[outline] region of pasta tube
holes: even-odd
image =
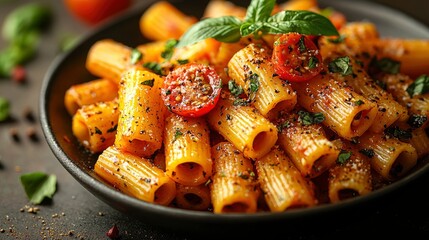
[[[204,184],[193,186],[188,186],[177,183],[176,186],[177,191],[176,192],[175,202],[178,207],[185,209],[201,211],[205,210],[206,212],[210,208],[211,204],[211,199],[210,190],[208,185]]]
[[[93,103],[109,101],[113,100],[118,97],[118,86],[113,81],[106,79],[98,79],[78,84],[72,86],[66,91],[64,100],[64,104],[69,114],[72,115],[80,108],[85,105],[93,104]]]
[[[214,213],[229,213],[240,212],[251,213],[257,211],[257,202],[259,194],[259,191],[256,184],[257,183],[256,176],[253,170],[253,164],[251,160],[247,158],[245,158],[243,154],[229,142],[221,142],[211,148],[214,165],[214,174],[212,177],[212,182],[210,186],[211,190],[211,199]]]
[[[315,197],[314,186],[312,182],[302,176],[300,171],[297,169],[293,163],[279,147],[275,146],[270,152],[263,157],[255,161],[255,166],[257,173],[259,183],[266,202],[272,212],[281,212],[291,208],[309,207],[314,205],[318,202]]]
[[[374,151],[370,160],[372,168],[382,176],[385,180],[393,180],[406,174],[416,165],[418,156],[415,148],[411,144],[400,141],[397,138],[389,137],[382,133],[377,134],[368,132],[359,138],[359,142],[358,146],[360,150],[364,149]]]
[[[235,16],[240,18],[244,18],[246,14],[246,9],[233,3],[229,1],[223,1],[211,0],[207,5],[204,11],[203,18],[213,18],[225,16]]]
[[[417,116],[422,117],[426,117],[426,121],[425,121],[417,127],[426,128],[429,124],[429,93],[417,95],[411,97],[407,91],[407,88],[415,81],[410,77],[403,74],[383,74],[380,79],[386,86],[386,90],[392,94],[396,101],[397,101],[403,106],[407,108],[411,118]]]
[[[118,101],[116,99],[108,102],[102,102],[86,105],[77,110],[72,119],[72,131],[74,135],[82,145],[92,153],[99,153],[114,143],[115,137],[117,130],[119,114]]]
[[[129,153],[123,152],[113,146],[110,146],[100,154],[95,164],[94,172],[117,189],[126,194],[147,202],[154,203],[167,206],[172,202],[176,194],[176,186],[174,181],[165,174],[162,170],[151,164],[149,160],[135,156]]]
[[[332,73],[337,81],[342,81],[353,88],[357,92],[378,105],[378,111],[374,121],[370,128],[371,131],[378,133],[382,132],[391,125],[397,121],[406,121],[408,118],[408,113],[406,108],[394,100],[393,96],[389,93],[381,88],[368,74],[356,60],[348,57],[350,66],[352,69],[353,74]],[[339,59],[338,57],[333,60],[328,60],[329,64]]]
[[[311,178],[317,177],[334,165],[340,150],[336,148],[331,141],[327,139],[321,124],[317,124],[305,125],[301,123],[302,118],[295,113],[285,114],[278,120],[279,132],[278,143],[288,155],[290,159],[300,171],[303,176]]]
[[[132,49],[124,44],[117,42],[111,39],[104,39],[96,42],[92,45],[87,55],[87,58],[85,64],[87,70],[92,74],[101,78],[109,79],[119,84],[121,77],[122,73],[128,69],[132,65],[130,60]]]
[[[142,15],[139,22],[140,31],[147,39],[152,40],[158,40],[179,39],[184,32],[192,25],[197,22],[196,18],[185,14],[173,5],[167,1],[158,1],[150,6]]]
[[[335,80],[333,75],[328,73],[318,75],[310,81],[299,83],[293,83],[292,86],[297,92],[298,98],[298,104],[310,112],[320,112],[324,114],[325,119],[322,123],[343,138],[350,140],[361,135],[365,132],[373,125],[377,112],[377,105],[361,95],[357,93],[350,87]]]
[[[338,158],[337,164],[333,167],[329,169],[328,184],[329,199],[333,203],[354,197],[366,195],[372,192],[372,180],[371,165],[368,157],[361,153],[356,146],[345,140],[334,140],[335,145],[342,150]],[[370,156],[372,152],[366,152],[366,154]],[[371,151],[367,149],[361,149],[364,151]]]
[[[282,80],[275,74],[273,64],[271,61],[271,56],[268,49],[252,43],[235,53],[235,54],[228,63],[228,74],[236,83],[242,87],[247,95],[255,94],[254,105],[264,117],[271,119],[277,116],[277,113],[282,110],[287,111],[293,109],[297,102],[297,96],[288,82]],[[255,90],[255,85],[260,86]]]
[[[166,163],[166,173],[177,182],[183,184],[183,185],[194,186],[202,184],[206,182],[212,174],[212,162],[210,150],[210,140],[208,127],[204,118],[186,118],[175,114],[172,114],[166,119],[164,144]]]
[[[119,95],[119,105],[120,113],[117,132],[114,145],[121,150],[132,153],[142,157],[149,157],[156,151],[161,148],[164,126],[164,119],[165,109],[160,94],[160,89],[163,79],[159,76],[151,72],[135,68],[125,72],[120,84]]]
[[[207,114],[207,119],[211,128],[218,132],[230,142],[248,158],[256,159],[261,157],[270,151],[278,139],[276,126],[267,119],[262,116],[256,109],[250,106],[234,106],[233,100],[225,96],[221,96],[215,108]]]

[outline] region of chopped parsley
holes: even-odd
[[[180,131],[180,129],[176,129],[173,139],[173,142],[177,140],[179,137],[183,136],[183,132]]]
[[[235,81],[231,80],[228,83],[228,88],[232,95],[236,97],[240,96],[243,92],[243,90],[241,86],[237,85]]]
[[[360,149],[359,152],[366,156],[370,158],[374,157],[375,153],[373,149],[369,148],[363,148],[365,149]]]
[[[348,151],[346,151],[342,150],[338,156],[337,161],[337,163],[341,164],[345,164],[350,158],[352,154],[352,152]]]
[[[147,68],[153,72],[159,75],[163,75],[162,68],[160,64],[155,62],[147,62],[143,64],[143,67]]]
[[[140,83],[143,85],[146,85],[152,87],[154,86],[154,81],[156,80],[152,79],[148,79],[150,80],[146,80]]]
[[[387,135],[398,139],[402,141],[411,139],[412,137],[411,130],[405,130],[401,129],[397,126],[392,126],[394,127],[390,127],[385,130],[385,134],[387,134]]]
[[[410,97],[414,97],[416,95],[420,95],[429,92],[429,76],[427,75],[421,75],[411,84],[410,84],[406,90],[410,96]]]
[[[321,123],[325,120],[324,114],[320,112],[318,113],[312,113],[305,111],[301,110],[297,112],[299,116],[298,121],[304,125],[309,125]]]
[[[161,52],[161,57],[165,59],[166,60],[170,60],[174,52],[175,48],[178,43],[178,40],[174,39],[170,39],[166,41],[165,48],[163,52]]]
[[[350,58],[346,56],[344,57],[339,57],[335,59],[328,64],[328,68],[330,72],[336,73],[340,73],[344,76],[350,75],[354,73],[353,72],[352,66],[350,62]]]
[[[378,60],[374,57],[370,63],[370,67],[374,69],[378,70],[384,73],[392,74],[396,74],[399,73],[400,67],[400,62],[389,58],[382,58],[379,60]]]
[[[142,59],[143,55],[139,50],[135,48],[136,49],[132,49],[130,59],[131,64],[135,64]]]

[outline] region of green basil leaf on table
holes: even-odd
[[[20,177],[21,184],[23,185],[25,192],[31,203],[36,204],[40,204],[46,198],[52,198],[56,190],[56,176],[47,174],[42,172],[31,172],[33,173],[22,174]]]
[[[52,17],[52,13],[50,8],[39,3],[31,3],[20,6],[7,15],[4,21],[3,26],[2,34],[4,38],[9,41],[12,41],[21,34],[29,31],[36,30],[42,30],[50,21]]]

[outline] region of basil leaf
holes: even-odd
[[[256,23],[252,23],[244,22],[240,27],[240,35],[242,36],[246,36],[250,35],[254,33],[257,33],[260,28],[261,30],[261,24]]]
[[[352,66],[351,66],[350,62],[350,58],[346,56],[347,57],[341,57],[337,58],[329,63],[328,66],[329,71],[335,73],[340,73],[344,76],[353,74]]]
[[[311,113],[306,111],[301,110],[297,112],[299,116],[298,121],[304,125],[309,125],[322,123],[325,119],[323,113],[319,112],[315,113]]]
[[[0,122],[1,122],[9,118],[10,104],[8,100],[4,98],[0,97]]]
[[[11,41],[22,34],[31,31],[38,31],[43,29],[50,21],[52,17],[52,12],[48,7],[38,3],[28,3],[30,4],[23,5],[17,8],[7,15],[3,23],[3,27],[2,31],[3,37],[7,40]]]
[[[213,38],[219,41],[229,43],[233,42],[237,42],[241,37],[240,32],[241,20],[235,17],[231,16],[223,16],[225,17],[213,18],[209,18],[202,20],[190,27],[187,32],[184,33],[176,47],[181,47],[193,44],[205,39],[209,38]]]
[[[130,58],[130,62],[131,64],[135,64],[142,59],[143,55],[137,48],[133,48],[135,49],[132,49]]]
[[[270,17],[275,5],[276,1],[277,0],[252,0],[247,9],[246,15],[245,18],[245,22],[255,23],[256,22],[264,22]]]
[[[389,58],[383,58],[379,60],[375,58],[373,58],[370,63],[370,67],[372,67],[383,72],[384,73],[395,74],[399,73],[400,69],[400,62]]]
[[[20,180],[29,199],[31,203],[35,204],[39,204],[46,198],[52,198],[56,190],[56,175],[50,175],[40,172],[34,172],[30,173],[24,174],[20,176]]]
[[[178,43],[178,40],[174,39],[170,39],[166,42],[164,51],[161,52],[161,57],[167,60],[170,60],[173,55],[174,51],[175,48]]]
[[[290,32],[297,32],[302,34],[311,35],[339,36],[338,31],[329,19],[317,13],[305,10],[299,10],[295,11],[291,10],[287,10],[278,13],[268,18],[265,24],[267,28],[269,34],[280,34]]]
[[[411,84],[410,84],[406,90],[410,96],[410,97],[414,97],[416,95],[420,95],[429,92],[429,76],[427,75],[421,75]]]

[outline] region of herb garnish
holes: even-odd
[[[32,172],[34,173],[29,173],[21,175],[20,178],[21,183],[23,186],[27,196],[32,204],[39,204],[46,198],[52,198],[56,190],[56,175],[49,175],[45,173],[39,172]]]
[[[155,62],[147,62],[143,64],[143,67],[150,69],[150,70],[159,75],[165,76],[164,75],[166,74],[163,74],[162,67],[159,63]]]
[[[366,156],[370,158],[374,157],[375,153],[373,149],[369,148],[363,148],[365,149],[360,149],[359,152]]]
[[[312,113],[301,110],[297,112],[299,116],[298,120],[304,125],[308,125],[317,124],[322,122],[326,119],[325,118],[322,112],[316,113]]]
[[[161,57],[165,59],[166,60],[170,60],[174,52],[174,50],[177,44],[178,44],[178,40],[174,39],[170,39],[166,41],[165,48],[163,52],[161,52]]]
[[[232,95],[236,97],[241,96],[239,95],[243,94],[243,90],[241,86],[237,85],[235,81],[231,80],[228,83],[228,88]]]
[[[8,100],[4,98],[0,97],[0,122],[5,120],[9,117],[10,105]]]
[[[195,24],[183,34],[178,43],[177,47],[182,47],[187,46],[208,38],[213,38],[219,41],[229,43],[239,41],[241,37],[252,35],[258,38],[266,34],[282,34],[290,32],[296,32],[309,35],[316,35],[339,36],[338,31],[329,19],[322,15],[314,12],[303,10],[299,11],[285,10],[271,16],[276,0],[252,0],[247,10],[244,20],[238,18],[233,16],[226,16],[215,18],[207,18],[200,21]]]
[[[420,95],[429,92],[429,76],[427,75],[421,75],[411,84],[410,84],[406,90],[410,96],[410,97],[414,97],[416,95]]]
[[[389,58],[382,58],[379,60],[378,61],[375,57],[371,60],[370,67],[371,67],[381,71],[381,72],[391,74],[395,74],[399,73],[400,67],[400,62]]]
[[[138,49],[132,49],[130,58],[130,62],[131,64],[135,64],[142,59],[143,55]]]
[[[410,125],[413,129],[419,128],[428,120],[426,116],[422,115],[411,115],[407,122],[409,126]]]
[[[352,152],[348,151],[341,150],[340,154],[339,154],[337,159],[337,163],[341,164],[345,164],[350,158],[352,154]]]
[[[347,57],[339,57],[330,62],[328,66],[329,71],[335,73],[340,73],[344,76],[353,74],[352,66],[350,62],[350,58],[346,56]]]
[[[140,83],[143,85],[144,85],[152,87],[154,86],[154,83],[155,79],[148,79],[150,80],[145,80]]]
[[[392,126],[394,127],[390,127],[385,130],[385,134],[386,134],[390,136],[398,139],[402,141],[411,139],[412,137],[411,130],[404,130],[400,128],[397,126]]]

